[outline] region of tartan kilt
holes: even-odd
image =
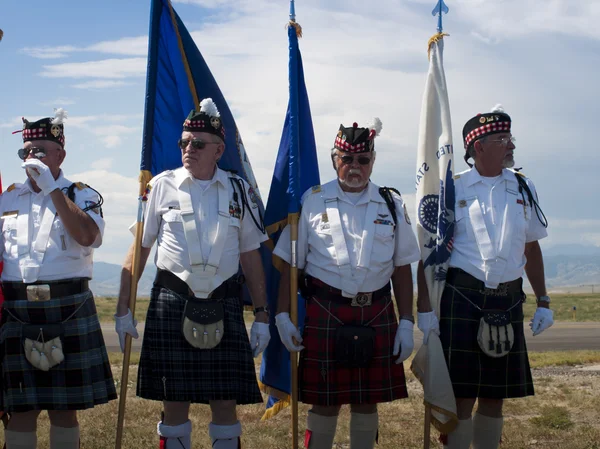
[[[395,359],[392,355],[395,336],[398,326],[391,296],[385,296],[373,302],[370,306],[356,307],[313,296],[306,301],[306,315],[302,338],[304,350],[300,352],[299,373],[299,400],[304,403],[326,406],[333,406],[345,404],[373,404],[387,402],[408,397],[403,364],[395,364]],[[367,368],[348,368],[340,366],[335,359],[335,339],[336,329],[342,325],[330,315],[336,317],[345,324],[364,325],[368,323],[375,329],[375,354]]]
[[[91,408],[117,398],[116,391],[92,292],[88,291],[79,294],[43,301],[11,300],[7,297],[3,307],[3,324],[0,330],[0,354],[2,377],[3,411],[11,413],[38,410],[81,410]],[[15,320],[12,315],[25,323],[40,324],[60,323],[69,317],[80,305],[81,307],[74,316],[64,323],[61,338],[65,357],[64,361],[45,372],[33,367],[24,355],[24,339],[22,335],[22,324]]]
[[[199,349],[192,346],[186,341],[182,333],[182,320],[186,297],[168,289],[155,286],[151,292],[151,298],[145,324],[144,336],[138,373],[137,396],[150,400],[201,403],[206,404],[213,400],[234,400],[239,404],[262,403],[262,397],[258,388],[255,365],[243,316],[241,301],[238,295],[222,300],[224,311],[224,334],[220,343],[214,349]]]
[[[522,302],[524,298],[524,292],[507,293],[502,296],[484,294],[477,290],[460,286],[454,286],[472,302],[484,310],[507,310],[516,303],[522,303],[509,311],[514,333],[514,343],[512,349],[506,356],[499,358],[488,357],[480,348],[477,339],[481,313],[459,294],[447,285],[442,295],[440,307],[440,337],[454,390],[455,398],[481,398],[500,399],[522,397],[534,395],[534,390],[524,334],[524,319]]]

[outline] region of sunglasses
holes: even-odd
[[[47,154],[47,150],[43,148],[29,147],[31,148],[23,148],[19,149],[17,153],[19,158],[24,161],[28,158],[29,154],[32,153],[35,158],[40,159],[46,156]]]
[[[356,158],[353,156],[346,155],[342,156],[338,156],[340,155],[336,156],[340,159],[343,164],[348,165],[352,164]],[[357,160],[360,165],[369,165],[372,159],[371,157],[363,156],[357,156]]]
[[[211,144],[216,144],[213,142],[205,142],[201,140],[197,139],[179,139],[178,141],[178,145],[180,149],[185,150],[191,142],[191,144],[193,149],[200,150]]]

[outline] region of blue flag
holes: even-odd
[[[265,214],[265,226],[269,235],[271,246],[276,244],[282,229],[286,226],[289,214],[299,213],[301,196],[309,188],[320,183],[314,134],[308,96],[304,79],[302,60],[298,45],[298,37],[302,28],[292,21],[288,27],[289,45],[289,81],[290,97]],[[290,354],[282,343],[274,323],[274,312],[271,316],[271,339],[269,345],[263,355],[260,377],[260,385],[263,392],[270,394],[263,419],[273,416],[290,402],[291,382],[291,369]],[[271,311],[276,312],[279,283],[279,272],[275,262],[270,270],[266,270],[269,307]],[[298,296],[298,320],[299,328],[304,319],[304,301]]]
[[[191,110],[199,108],[199,101],[205,98],[212,98],[218,107],[225,130],[225,152],[219,163],[220,168],[235,171],[243,178],[259,193],[252,169],[233,116],[221,91],[196,45],[186,28],[168,0],[152,0],[151,10],[146,97],[141,165],[141,169],[145,176],[154,176],[165,170],[182,167],[181,152],[176,143],[181,136],[184,121]]]
[[[151,11],[145,112],[141,164],[141,179],[146,182],[164,170],[182,167],[181,152],[177,144],[183,129],[183,123],[191,110],[199,108],[199,101],[205,98],[212,98],[218,107],[225,130],[225,151],[219,163],[220,168],[233,171],[249,183],[255,193],[261,216],[264,208],[250,162],[234,119],[226,101],[208,66],[186,28],[168,0],[152,0]],[[263,245],[261,252],[263,263],[271,265],[271,256],[268,248]],[[251,304],[248,291],[244,288],[244,304]]]

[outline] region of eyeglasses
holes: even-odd
[[[205,145],[215,144],[217,143],[212,142],[205,142],[201,140],[197,139],[179,139],[178,141],[178,145],[180,149],[185,150],[191,142],[191,144],[193,149],[199,150],[204,148],[207,146]]]
[[[497,142],[501,144],[503,146],[507,146],[510,141],[514,145],[516,141],[516,138],[512,136],[510,137],[505,137],[500,139],[492,140],[492,142]]]
[[[352,164],[356,158],[353,156],[346,155],[342,156],[337,155],[336,157],[340,159],[343,164],[348,165]],[[358,163],[361,165],[369,165],[372,159],[373,158],[362,155],[356,157],[357,159]]]
[[[25,161],[28,157],[31,152],[35,158],[40,159],[46,156],[47,156],[47,150],[43,148],[30,147],[28,148],[22,148],[18,150],[17,154],[20,159]]]

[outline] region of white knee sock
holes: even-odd
[[[191,421],[188,420],[186,423],[175,426],[164,425],[162,421],[157,424],[157,432],[160,437],[160,442],[164,444],[164,449],[191,449],[191,438],[192,428]]]
[[[18,432],[5,429],[5,440],[7,449],[36,449],[37,443],[37,437],[36,432]]]
[[[79,449],[80,445],[80,431],[79,426],[67,428],[51,425],[50,430],[50,449]]]
[[[378,413],[376,412],[372,414],[361,414],[352,412],[350,422],[350,449],[372,449],[374,448],[378,430]]]
[[[241,424],[239,421],[233,425],[218,425],[213,423],[209,423],[209,436],[211,437],[212,443],[214,449],[239,449],[239,442],[242,432]]]
[[[307,418],[307,431],[304,444],[305,448],[312,449],[331,449],[332,447],[336,431],[338,416],[322,416],[309,411]]]
[[[463,420],[459,420],[458,424],[456,428],[452,433],[448,434],[448,443],[443,447],[446,449],[469,449],[473,436],[473,423],[471,418]]]
[[[473,449],[498,449],[502,435],[503,421],[502,417],[498,418],[490,417],[476,413],[473,419]]]

